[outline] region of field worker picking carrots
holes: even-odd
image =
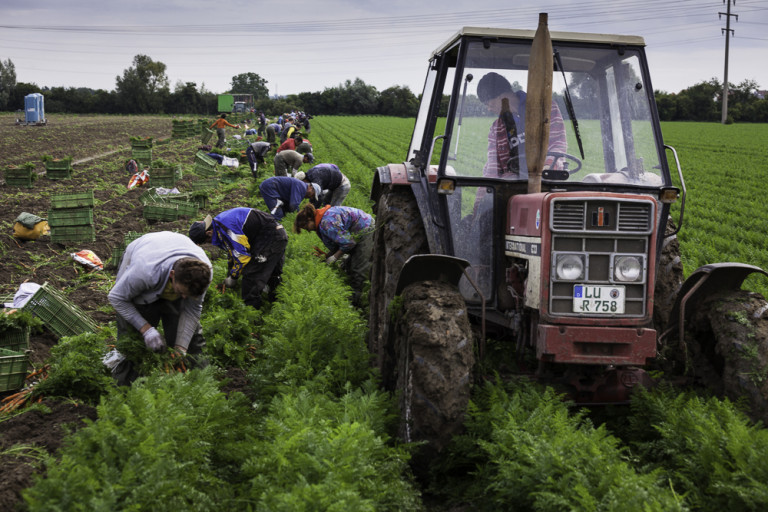
[[[117,274],[115,284],[108,294],[108,298],[117,315],[118,337],[126,336],[133,328],[142,335],[147,349],[157,352],[164,351],[169,344],[181,356],[189,353],[191,366],[205,366],[204,361],[196,361],[194,356],[200,354],[205,344],[200,324],[203,300],[212,278],[212,265],[204,251],[183,234],[166,231],[144,234],[129,244],[125,252]],[[113,375],[120,385],[128,385],[139,376],[130,360],[124,358],[113,370]],[[156,329],[161,321],[163,326],[164,336]]]
[[[272,215],[278,220],[282,219],[286,213],[294,212],[298,210],[303,199],[308,198],[311,202],[322,192],[317,184],[309,184],[292,177],[282,176],[277,176],[266,179],[258,186],[267,207]]]
[[[225,128],[228,127],[236,128],[240,128],[240,125],[233,125],[226,120],[226,113],[222,113],[220,117],[213,122],[209,127],[211,129],[215,128],[217,133],[218,138],[215,147],[219,148],[223,148],[225,144],[226,140],[225,135]]]
[[[342,205],[351,188],[351,184],[348,178],[342,173],[337,165],[329,163],[323,163],[310,168],[306,173],[299,171],[295,177],[304,181],[317,184],[320,188],[321,194],[312,201],[317,208],[324,205],[338,206]]]
[[[356,208],[340,206],[328,206],[318,209],[311,203],[305,206],[297,215],[294,222],[294,231],[299,234],[302,229],[309,231],[315,231],[328,250],[327,252],[316,247],[316,256],[325,258],[325,262],[330,265],[335,263],[348,254],[345,269],[349,276],[351,285],[354,291],[353,303],[358,305],[365,282],[369,277],[373,244],[373,234],[375,227],[375,221],[373,217],[362,210]]]
[[[292,175],[300,168],[303,163],[314,163],[314,156],[310,153],[302,154],[293,150],[283,150],[274,156],[274,171],[276,176],[287,176],[289,168]]]
[[[280,282],[288,238],[284,227],[270,214],[256,209],[239,207],[224,211],[213,218],[209,215],[203,220],[193,223],[189,231],[189,238],[196,244],[209,243],[226,251],[228,260],[228,272],[221,289],[235,287],[238,278],[242,276],[241,295],[244,303],[257,309],[262,306],[262,292],[266,291],[273,300],[276,289]]]

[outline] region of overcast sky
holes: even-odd
[[[394,85],[407,86],[416,94],[421,93],[429,54],[462,26],[535,29],[539,12],[549,12],[549,31],[598,32],[641,36],[645,38],[654,89],[673,93],[713,77],[722,82],[724,74],[726,15],[724,0],[523,0],[484,2],[461,0],[289,0],[283,1],[201,0],[0,0],[0,60],[12,59],[19,81],[45,86],[84,87],[111,90],[138,53],[166,64],[171,89],[179,82],[193,82],[215,93],[228,91],[233,75],[253,71],[265,79],[271,95],[321,91],[358,78],[381,91]],[[768,0],[731,0],[731,25],[729,83],[751,80],[768,90]]]

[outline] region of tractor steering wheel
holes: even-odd
[[[577,157],[567,153],[548,151],[545,158],[551,156],[556,160],[562,158],[575,164],[575,168],[573,169],[568,168],[567,171],[569,176],[578,172],[582,167],[582,161]],[[514,172],[512,163],[517,162],[519,168],[519,162],[520,156],[519,154],[510,158],[507,164],[506,172]]]

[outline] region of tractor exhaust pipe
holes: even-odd
[[[551,40],[548,28],[548,13],[540,13],[538,25],[531,48],[527,89],[525,121],[526,129],[525,154],[528,170],[528,194],[541,192],[541,182],[542,172],[549,144],[549,134],[553,76],[553,52]]]

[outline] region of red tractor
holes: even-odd
[[[370,295],[369,345],[386,386],[400,394],[401,435],[406,441],[425,440],[438,451],[461,426],[477,364],[499,364],[561,387],[579,404],[625,403],[635,387],[650,382],[645,368],[659,356],[661,334],[676,351],[685,344],[670,342],[700,304],[722,288],[736,292],[747,274],[764,270],[743,264],[718,264],[699,269],[684,284],[675,235],[683,219],[685,188],[675,150],[663,143],[642,37],[548,32],[543,14],[537,31],[463,27],[432,54],[406,162],[377,168],[371,193],[377,217]],[[666,157],[670,153],[676,162],[676,187]],[[670,207],[682,196],[682,200],[672,223]],[[494,339],[493,352],[484,344]]]

